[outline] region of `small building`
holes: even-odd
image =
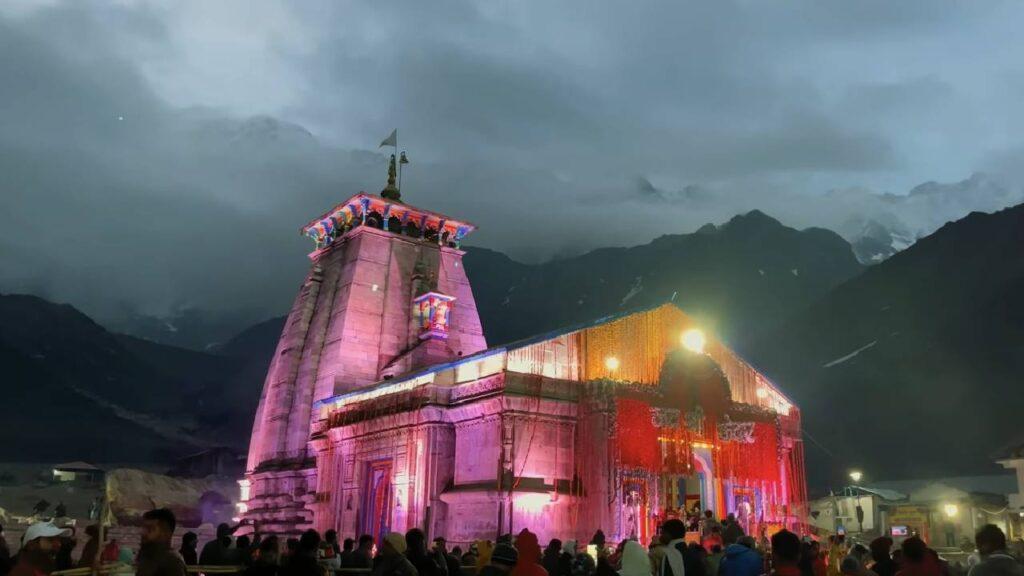
[[[90,484],[101,483],[104,478],[104,471],[94,465],[81,461],[75,461],[54,465],[52,472],[52,477],[55,482],[70,482]]]
[[[1016,484],[1015,491],[1008,495],[1009,535],[1014,539],[1024,537],[1024,441],[1018,441],[1002,449],[996,456],[996,462],[1006,468],[1014,471]]]
[[[1007,497],[1012,491],[1014,477],[1009,475],[991,475],[987,476],[968,476],[921,480],[879,481],[867,486],[853,486],[844,488],[839,494],[817,499],[810,503],[811,524],[817,528],[820,534],[831,534],[840,530],[860,540],[867,540],[883,534],[891,535],[897,542],[908,536],[918,534],[936,548],[952,549],[972,547],[974,533],[984,524],[996,524],[1006,533],[1011,528],[1007,511]]]
[[[239,478],[245,471],[245,457],[238,452],[228,447],[214,447],[191,455],[183,457],[177,460],[168,472],[169,476],[181,478],[205,478],[211,476],[221,478]]]

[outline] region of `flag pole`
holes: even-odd
[[[397,141],[398,143],[397,130],[396,135],[394,146],[396,162],[398,165],[398,186],[399,194],[401,193],[402,185],[402,165],[400,161]]]

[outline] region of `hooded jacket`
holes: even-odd
[[[624,545],[621,561],[621,568],[618,573],[621,576],[651,576],[651,571],[650,560],[648,556],[648,552],[636,541],[630,540]]]
[[[540,564],[541,552],[537,537],[535,534],[524,528],[515,539],[515,547],[518,552],[517,562],[511,571],[511,576],[548,576],[547,570]]]
[[[752,549],[740,544],[732,544],[725,549],[725,556],[720,560],[718,576],[759,576],[763,571],[763,564],[762,559],[759,553]]]

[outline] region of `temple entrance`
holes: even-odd
[[[361,534],[370,534],[379,545],[390,531],[391,511],[393,500],[392,479],[392,460],[386,459],[367,463],[363,486],[363,492],[362,504],[360,509],[359,524]]]
[[[652,532],[650,521],[651,510],[649,478],[643,473],[627,473],[623,475],[622,488],[622,506],[620,534],[625,538],[633,539],[646,543],[651,538]]]

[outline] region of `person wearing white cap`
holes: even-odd
[[[23,537],[17,563],[10,572],[8,576],[40,576],[48,574],[54,570],[56,555],[60,548],[61,538],[70,535],[67,530],[57,527],[51,522],[38,522],[29,526]]]

